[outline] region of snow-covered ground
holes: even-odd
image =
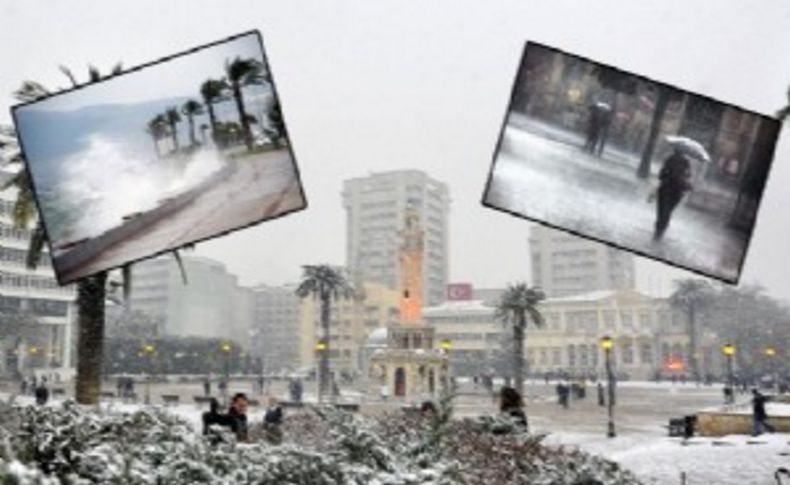
[[[506,125],[485,200],[488,205],[613,243],[682,266],[729,279],[735,279],[747,243],[741,235],[727,228],[725,222],[681,203],[675,211],[663,240],[659,244],[651,240],[656,216],[656,203],[648,203],[648,195],[656,186],[656,180],[646,181],[636,178],[633,166],[637,163],[620,152],[608,151],[603,159],[582,152],[580,146],[544,133],[548,128],[536,123],[528,129],[521,123],[510,122]]]

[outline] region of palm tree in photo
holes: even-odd
[[[229,87],[225,80],[219,79],[220,80],[210,78],[203,82],[200,88],[200,92],[206,107],[212,132],[212,139],[216,140],[215,134],[217,127],[217,121],[214,109],[214,104],[228,100],[227,94]]]
[[[332,300],[346,299],[354,297],[354,290],[350,283],[340,271],[328,265],[305,265],[303,269],[302,281],[295,291],[297,296],[304,298],[311,296],[320,300],[320,322],[322,330],[322,340],[323,346],[320,357],[318,378],[319,382],[319,400],[330,394],[330,363],[329,359],[330,347],[330,324],[331,304]]]
[[[174,148],[173,151],[176,152],[179,150],[179,142],[178,135],[177,124],[182,121],[178,108],[174,107],[169,107],[166,111],[164,115],[167,122],[169,126]]]
[[[537,327],[543,326],[545,320],[536,305],[545,298],[542,291],[536,288],[531,288],[525,283],[518,283],[509,286],[496,305],[495,318],[503,323],[510,324],[513,332],[513,365],[516,389],[523,398],[524,394],[524,347],[525,333],[527,326],[530,322]]]
[[[161,157],[161,151],[159,145],[159,141],[168,135],[168,126],[167,122],[162,114],[159,114],[149,121],[146,131],[152,137],[157,157]]]
[[[689,342],[687,354],[687,363],[694,380],[698,382],[700,377],[697,347],[698,334],[697,325],[697,319],[698,313],[705,310],[714,299],[714,289],[707,281],[698,279],[683,279],[675,282],[675,288],[669,299],[671,307],[681,310],[686,317]]]
[[[190,99],[184,103],[181,109],[182,114],[186,116],[188,121],[189,129],[190,142],[192,146],[196,146],[198,144],[195,133],[194,117],[204,114],[203,106],[197,101],[192,99]]]
[[[232,61],[226,60],[225,66],[226,76],[232,92],[236,105],[240,122],[242,126],[242,134],[248,150],[252,150],[253,146],[253,139],[248,116],[246,110],[242,88],[246,86],[265,84],[266,78],[263,72],[264,68],[262,63],[252,58],[245,58],[237,57]]]

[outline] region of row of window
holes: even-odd
[[[26,264],[27,256],[27,251],[20,249],[4,247],[0,247],[0,262],[5,262],[12,263],[23,266]],[[51,262],[47,254],[40,258],[39,266],[49,266]]]
[[[37,316],[54,317],[65,317],[68,313],[68,303],[64,301],[30,298],[8,297],[0,295],[0,312],[29,312]]]

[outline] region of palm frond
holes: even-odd
[[[61,65],[59,65],[59,70],[68,78],[71,83],[73,87],[75,87],[79,86],[79,84],[74,76],[72,72],[68,67]]]
[[[13,93],[14,98],[22,102],[28,102],[37,100],[50,94],[50,91],[38,82],[28,80],[23,82],[21,86],[16,90]]]
[[[180,254],[178,250],[174,250],[173,253],[180,271],[182,278],[183,284],[186,285],[188,284],[187,274]]]
[[[12,218],[15,226],[21,228],[26,228],[36,215],[36,209],[34,196],[28,172],[25,168],[14,176],[14,185],[18,190],[12,213]]]
[[[123,71],[123,65],[121,61],[119,61],[112,67],[111,71],[111,75],[115,76],[116,75],[121,74]]]
[[[89,77],[89,81],[90,83],[94,83],[100,81],[102,78],[101,74],[99,70],[99,69],[92,65],[89,65],[88,68]]]

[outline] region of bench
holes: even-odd
[[[66,394],[66,390],[63,388],[53,388],[51,391],[52,396],[63,396]]]
[[[334,406],[339,409],[350,412],[358,412],[361,406],[357,403],[336,403]]]
[[[162,400],[165,405],[178,405],[180,400],[180,399],[179,395],[167,394],[162,394],[161,396]]]
[[[211,400],[214,399],[212,396],[198,395],[194,395],[193,398],[196,404],[200,405],[204,405],[210,403]]]
[[[113,392],[106,391],[102,391],[101,393],[100,391],[100,398],[109,399],[113,399],[117,397],[115,393]]]

